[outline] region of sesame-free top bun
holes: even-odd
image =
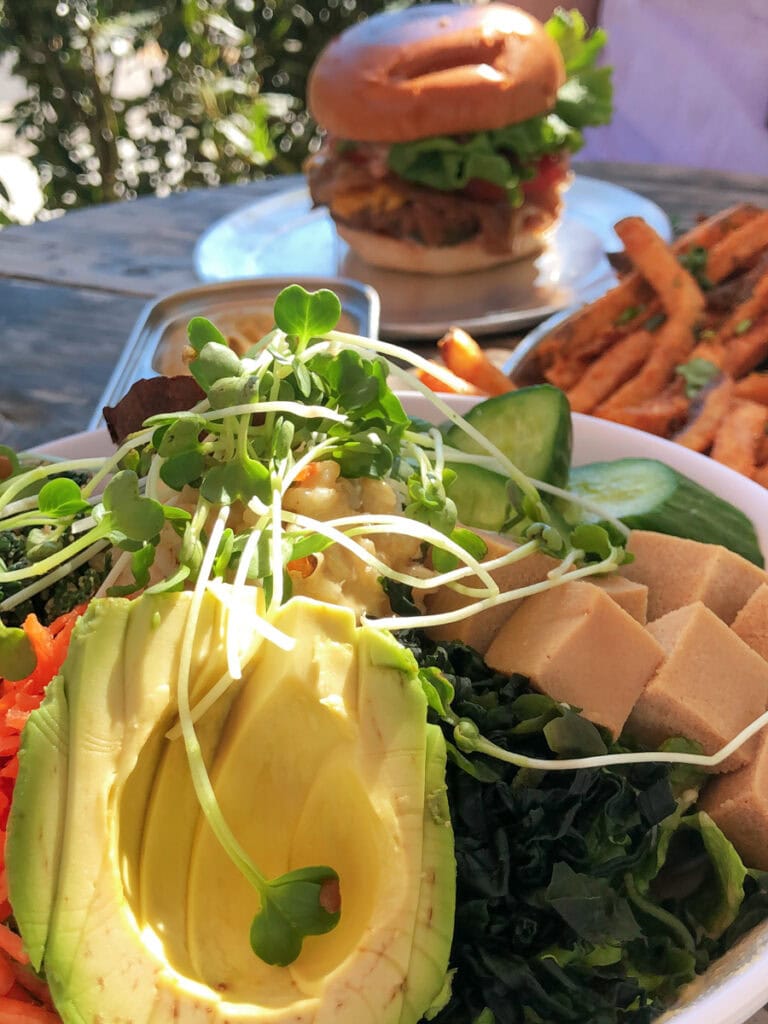
[[[317,122],[333,135],[345,139],[374,142],[406,142],[437,135],[454,135],[503,127],[549,111],[554,105],[557,91],[566,78],[560,50],[539,22],[518,8],[499,2],[482,6],[459,6],[452,4],[432,4],[378,14],[345,31],[323,51],[314,66],[308,83],[308,105]]]

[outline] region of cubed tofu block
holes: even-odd
[[[632,531],[627,549],[635,555],[635,561],[622,567],[621,572],[627,578],[648,586],[648,621],[652,621],[676,609],[701,601],[725,622],[730,624],[751,595],[763,583],[768,582],[768,575],[752,563],[723,547],[646,531]]]
[[[699,806],[710,815],[734,846],[748,867],[768,871],[768,733],[764,731],[760,734],[756,754],[748,765],[736,771],[713,778],[705,787],[699,801]]]
[[[629,579],[621,575],[615,573],[610,575],[591,577],[589,582],[600,588],[636,620],[643,625],[647,622],[648,592],[648,586]]]
[[[583,716],[608,729],[614,737],[618,736],[633,706],[664,657],[663,649],[641,624],[607,595],[604,589],[583,581],[572,581],[526,599],[501,628],[486,655],[488,666],[508,674],[519,673],[528,677],[534,687],[559,701],[581,708]]]
[[[428,628],[426,633],[435,640],[454,640],[462,642],[484,655],[502,623],[509,617],[512,609],[520,602],[513,600],[500,603],[488,609],[458,621]],[[556,559],[541,553],[535,553],[518,561],[491,571],[503,594],[545,580],[548,573],[560,564]],[[458,594],[445,586],[424,595],[425,610],[427,614],[441,614],[465,607],[477,599]],[[488,546],[485,561],[497,558],[516,548],[514,543],[505,544],[490,536],[482,534]],[[461,581],[467,585],[476,587],[480,581],[474,576]]]
[[[714,754],[764,711],[768,702],[768,664],[752,650],[701,601],[676,610],[649,624],[648,631],[659,642],[666,653],[666,658],[641,695],[628,720],[626,732],[651,747],[657,747],[669,737],[680,736],[699,742],[707,755]],[[751,740],[714,770],[730,771],[745,765],[754,752],[756,740]]]
[[[732,629],[737,635],[762,657],[768,661],[768,584],[763,584],[754,592],[733,621]]]

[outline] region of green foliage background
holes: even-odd
[[[13,109],[14,130],[37,147],[32,159],[40,175],[47,212],[202,185],[214,185],[298,170],[317,135],[303,104],[308,71],[317,54],[331,37],[366,15],[393,4],[377,0],[137,0],[0,0],[0,54],[12,52],[14,73],[26,79],[30,94]],[[151,92],[130,98],[119,98],[119,77],[129,56],[137,54],[151,74]]]

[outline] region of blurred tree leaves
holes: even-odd
[[[10,50],[15,57],[13,71],[25,79],[29,95],[15,106],[11,119],[18,134],[37,148],[32,159],[40,175],[47,212],[195,186],[243,181],[266,174],[298,171],[316,134],[304,105],[307,72],[323,45],[348,25],[387,6],[384,0],[306,0],[306,4],[269,0],[0,0],[0,54]]]

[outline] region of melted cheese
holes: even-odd
[[[370,209],[390,211],[402,206],[405,200],[403,195],[396,189],[384,183],[380,183],[371,188],[361,188],[349,190],[336,195],[330,205],[332,214],[344,218],[348,218],[363,209]]]

